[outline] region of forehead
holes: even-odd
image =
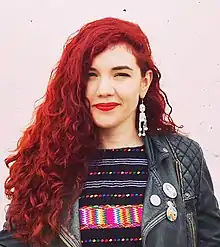
[[[130,49],[124,45],[119,45],[109,48],[95,57],[92,63],[92,67],[99,69],[112,68],[116,66],[122,66],[126,65],[134,69],[137,68],[138,68],[135,57]]]

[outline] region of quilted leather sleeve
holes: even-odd
[[[177,134],[172,135],[168,138],[172,144],[174,150],[181,164],[182,184],[182,193],[184,201],[192,200],[196,200],[197,221],[198,241],[198,247],[220,247],[220,212],[218,203],[216,198],[214,194],[214,190],[212,181],[209,170],[206,163],[203,152],[199,144],[195,141],[185,136]]]
[[[220,212],[218,203],[214,193],[213,185],[211,177],[201,148],[200,149],[201,169],[201,173],[199,187],[199,195],[197,205],[198,225],[198,229],[199,247],[220,247]]]

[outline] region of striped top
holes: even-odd
[[[81,241],[83,247],[102,247],[106,246],[111,247],[115,246],[120,247],[124,246],[129,247],[138,247],[142,246],[141,241],[141,233],[140,229],[143,207],[143,198],[148,176],[148,162],[144,150],[144,146],[132,148],[110,149],[100,150],[101,156],[100,160],[95,160],[89,163],[89,168],[87,181],[84,186],[79,202],[80,218]]]

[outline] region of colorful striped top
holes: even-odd
[[[99,160],[95,160],[89,163],[89,167],[88,178],[84,186],[84,188],[80,197],[80,219],[81,241],[83,247],[102,247],[106,246],[111,247],[115,246],[120,247],[124,246],[129,247],[138,247],[142,246],[141,241],[141,232],[140,228],[143,208],[143,198],[148,176],[148,162],[144,150],[144,146],[132,148],[111,149],[101,150],[101,157]]]

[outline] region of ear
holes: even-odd
[[[145,75],[142,79],[141,81],[140,94],[140,98],[144,98],[145,97],[148,90],[150,86],[153,79],[153,72],[152,70],[148,70]]]

